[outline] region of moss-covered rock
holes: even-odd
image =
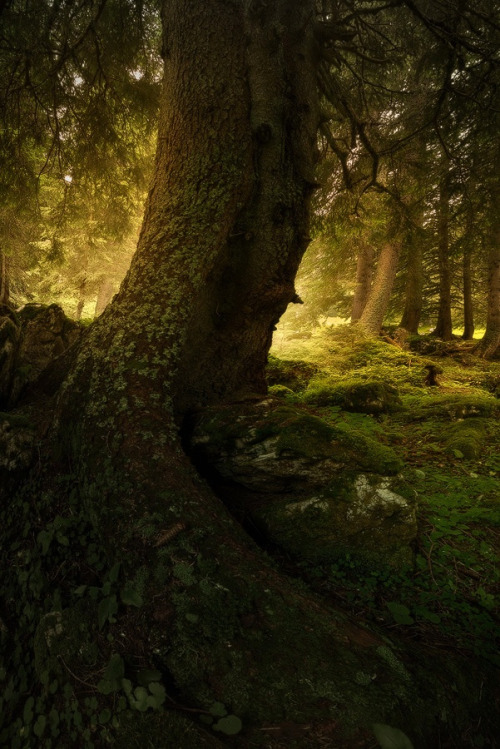
[[[20,335],[20,329],[17,318],[14,312],[4,305],[0,305],[0,407],[4,407],[8,404],[14,374],[16,358]]]
[[[256,512],[256,520],[260,523],[271,540],[296,558],[314,562],[332,561],[348,553],[353,554],[360,559],[384,565],[409,564],[413,557],[412,545],[416,539],[417,527],[414,503],[402,497],[393,491],[390,479],[361,474],[351,474],[333,481],[318,494],[296,501],[285,498],[274,501]]]
[[[318,379],[311,382],[303,395],[303,401],[307,403],[322,406],[336,405],[347,411],[374,414],[392,412],[401,408],[401,401],[396,388],[388,383],[374,380],[368,381],[343,381],[339,383],[332,383],[331,381]]]
[[[455,424],[446,431],[445,448],[447,452],[459,458],[474,459],[479,457],[483,448],[486,438],[486,424],[482,419],[472,418]]]
[[[18,314],[21,325],[21,330],[15,358],[15,370],[11,379],[9,401],[10,405],[15,404],[26,386],[34,382],[53,360],[66,351],[80,336],[82,330],[79,324],[67,318],[62,309],[56,304],[48,305],[30,304],[21,309]]]
[[[35,432],[33,427],[27,418],[11,413],[4,413],[0,412],[0,476],[4,473],[10,474],[25,470],[32,462],[35,440]]]
[[[269,398],[259,402],[212,407],[198,417],[191,438],[191,445],[196,462],[209,467],[221,476],[254,491],[267,493],[286,492],[293,494],[322,487],[347,468],[371,472],[384,475],[397,473],[403,465],[391,449],[345,424],[331,425],[303,410],[282,404],[275,399]]]
[[[274,356],[269,356],[266,373],[267,381],[270,386],[275,385],[284,385],[294,391],[300,390],[305,388],[310,379],[318,372],[318,366],[301,360],[281,359]]]
[[[404,412],[401,417],[405,421],[418,421],[442,419],[452,420],[467,419],[473,417],[488,417],[500,413],[499,401],[493,395],[477,392],[473,394],[448,394],[427,396],[407,396],[403,398]]]

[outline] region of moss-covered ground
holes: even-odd
[[[326,566],[302,562],[295,573],[305,576],[314,589],[347,608],[360,620],[376,623],[432,652],[434,648],[473,654],[500,665],[498,603],[500,573],[500,362],[487,362],[472,355],[470,345],[456,340],[432,356],[401,348],[382,340],[366,339],[350,327],[343,326],[304,340],[280,343],[272,352],[271,364],[273,391],[289,403],[301,403],[330,424],[346,424],[392,448],[405,465],[399,475],[399,493],[417,498],[419,527],[414,566],[398,570],[366,568],[352,556],[346,555],[335,564]],[[341,401],[346,383],[366,389],[367,383],[391,386],[392,399],[375,413],[361,403],[358,412]],[[317,365],[306,382],[303,375],[293,378],[293,360]],[[434,388],[424,384],[429,362],[442,371]],[[393,389],[397,391],[399,404],[395,403]],[[409,344],[419,347],[420,338]],[[306,371],[302,363],[296,372]]]

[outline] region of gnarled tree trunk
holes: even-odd
[[[221,703],[244,720],[243,746],[282,745],[271,729],[277,724],[308,726],[299,734],[302,747],[321,746],[326,737],[332,746],[369,745],[374,721],[400,725],[424,747],[439,733],[440,718],[429,682],[436,685],[441,666],[400,661],[384,640],[323,605],[275,570],[196,472],[181,447],[179,427],[185,414],[199,407],[251,391],[264,392],[264,367],[274,325],[292,297],[294,275],[307,242],[308,196],[311,189],[316,133],[312,30],[315,2],[279,0],[270,3],[217,0],[168,0],[163,7],[165,77],[155,171],[138,248],[118,295],[83,337],[58,396],[47,475],[51,482],[51,465],[71,471],[77,497],[107,553],[109,568],[118,562],[133,591],[123,594],[121,611],[98,605],[101,624],[111,622],[110,640],[96,633],[98,645],[141,667],[156,666],[190,711]],[[220,745],[196,723],[179,739],[170,737],[171,714],[167,710],[143,720],[140,712],[118,719],[118,747],[144,746],[144,727],[153,746],[176,745],[187,749]],[[378,331],[395,275],[399,244],[386,246],[380,260],[369,321]],[[60,674],[78,689],[92,687],[95,674],[89,676],[78,632],[70,667],[61,655]],[[43,610],[36,643],[42,649],[48,614]],[[440,709],[448,709],[448,678],[440,696]],[[76,607],[63,613],[67,621],[82,611]],[[59,623],[44,639],[57,639]]]

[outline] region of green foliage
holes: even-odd
[[[405,734],[399,729],[383,724],[373,724],[373,731],[381,749],[413,749],[413,744]]]

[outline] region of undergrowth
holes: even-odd
[[[279,355],[292,359],[298,352],[303,360],[319,362],[321,367],[304,385],[276,394],[291,403],[301,403],[329,423],[345,423],[391,447],[405,464],[397,490],[401,495],[417,499],[419,527],[414,565],[403,570],[366,568],[355,556],[345,555],[333,565],[317,565],[306,562],[291,566],[319,593],[349,609],[355,617],[393,631],[428,650],[439,649],[469,653],[500,666],[498,604],[500,588],[500,401],[498,397],[500,365],[473,357],[457,342],[452,355],[433,360],[382,341],[365,338],[347,326],[327,331],[307,341],[293,341],[289,348],[282,341]],[[338,405],[338,385],[348,377],[350,383],[381,382],[396,388],[402,407],[375,414],[350,412]],[[437,388],[425,385],[426,365],[437,362],[440,371]]]

